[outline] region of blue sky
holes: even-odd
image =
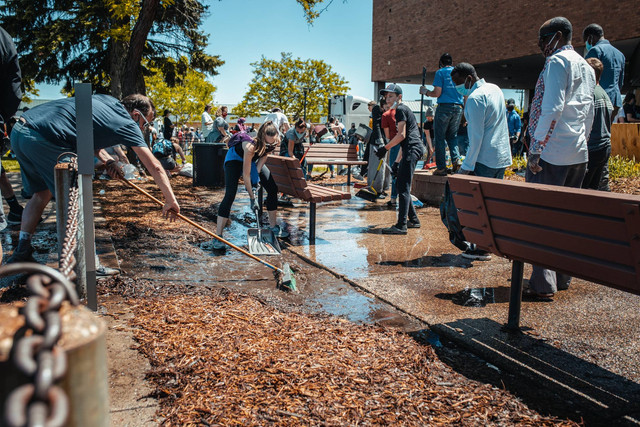
[[[209,6],[210,15],[204,22],[203,29],[210,35],[208,53],[221,56],[225,63],[219,70],[219,74],[210,79],[217,88],[214,103],[234,104],[240,102],[252,77],[252,70],[250,63],[258,61],[262,56],[272,59],[280,58],[280,52],[290,52],[303,59],[320,59],[330,64],[337,73],[346,78],[351,88],[350,94],[368,97],[373,97],[373,85],[371,81],[372,27],[372,0],[335,0],[312,25],[307,25],[301,6],[294,0],[204,0]],[[40,98],[61,98],[58,86],[40,85]],[[403,85],[406,99],[420,99],[416,85]]]

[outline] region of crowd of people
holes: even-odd
[[[239,178],[243,177],[252,208],[256,202],[254,186],[260,183],[267,192],[266,204],[270,225],[277,236],[287,235],[276,222],[277,187],[265,164],[266,156],[279,146],[279,154],[300,159],[305,175],[310,171],[304,162],[305,148],[309,143],[346,143],[358,145],[360,156],[367,161],[359,173],[384,198],[390,193],[389,207],[397,209],[397,221],[381,232],[385,234],[407,234],[407,229],[421,226],[411,199],[411,183],[418,160],[435,161],[434,175],[444,176],[455,173],[502,179],[514,156],[527,155],[526,182],[607,190],[607,163],[611,152],[610,131],[612,122],[640,122],[640,114],[633,92],[621,97],[625,56],[606,40],[601,26],[592,23],[583,30],[582,38],[586,45],[586,56],[579,55],[572,46],[573,27],[566,18],[556,17],[540,26],[538,45],[545,59],[529,109],[520,117],[513,99],[504,100],[502,89],[479,76],[474,66],[464,62],[456,64],[448,52],[441,55],[432,88],[420,87],[419,94],[437,98],[437,108],[428,107],[421,127],[411,109],[403,103],[403,90],[398,84],[390,84],[380,92],[380,100],[369,102],[371,133],[366,140],[358,135],[355,122],[348,128],[334,117],[317,126],[297,117],[292,126],[280,108],[273,108],[257,130],[240,117],[231,129],[226,106],[205,105],[199,128],[173,124],[170,110],[164,110],[161,129],[154,127],[155,108],[151,99],[141,95],[130,95],[120,101],[105,95],[93,95],[96,162],[111,176],[121,176],[120,163],[137,163],[153,177],[165,196],[164,214],[171,217],[180,210],[167,177],[181,168],[175,161],[178,156],[185,165],[187,154],[195,142],[224,143],[229,147],[224,163],[226,187],[224,199],[219,208],[218,235],[222,234],[237,192]],[[20,240],[9,262],[32,260],[30,240],[46,204],[53,196],[53,167],[59,154],[76,149],[74,98],[67,98],[42,105],[25,112],[12,127],[11,146],[21,166],[23,190],[30,198],[23,213],[4,174],[0,175],[0,188],[10,208],[9,219],[21,221]],[[4,117],[13,117],[21,97],[19,67],[11,38],[2,30],[0,38],[5,49],[3,64],[7,76],[0,114]],[[534,266],[528,293],[545,297],[567,287],[570,278]],[[451,239],[467,258],[485,260],[491,257],[458,235]],[[212,249],[220,249],[224,246],[216,241]]]

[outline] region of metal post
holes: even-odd
[[[94,227],[92,179],[94,170],[93,160],[94,152],[92,106],[92,91],[91,84],[85,83],[75,83],[76,116],[77,138],[78,170],[79,174],[78,181],[80,196],[80,207],[79,232],[79,251],[78,264],[83,264],[86,279],[87,299],[87,304],[90,309],[97,310],[95,233]]]
[[[351,183],[351,165],[348,165],[347,183],[347,187],[350,187]]]
[[[510,297],[508,319],[507,329],[510,330],[516,331],[520,329],[519,324],[521,308],[523,281],[523,272],[524,262],[514,260],[512,264],[511,290]]]
[[[316,230],[316,203],[311,201],[310,206],[310,217],[309,219],[310,223],[309,240],[310,244],[315,244]]]
[[[303,88],[304,98],[304,107],[303,118],[306,124],[306,116],[307,100],[307,96],[308,88],[304,87],[306,88]]]

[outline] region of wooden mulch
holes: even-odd
[[[576,425],[571,422],[544,417],[529,409],[515,397],[499,389],[464,378],[439,361],[430,347],[419,344],[405,334],[375,326],[356,325],[335,317],[281,311],[250,296],[219,290],[206,295],[172,296],[160,299],[147,299],[133,306],[135,335],[140,351],[148,357],[153,367],[148,377],[157,387],[163,425],[489,425]]]

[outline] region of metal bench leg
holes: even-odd
[[[351,184],[351,165],[348,165],[347,183],[347,187],[349,187]]]
[[[517,331],[520,330],[519,323],[520,318],[523,283],[523,272],[524,262],[514,260],[512,264],[511,290],[509,308],[507,330]]]
[[[310,244],[315,244],[316,230],[316,205],[315,201],[310,203],[309,232],[309,240]]]

